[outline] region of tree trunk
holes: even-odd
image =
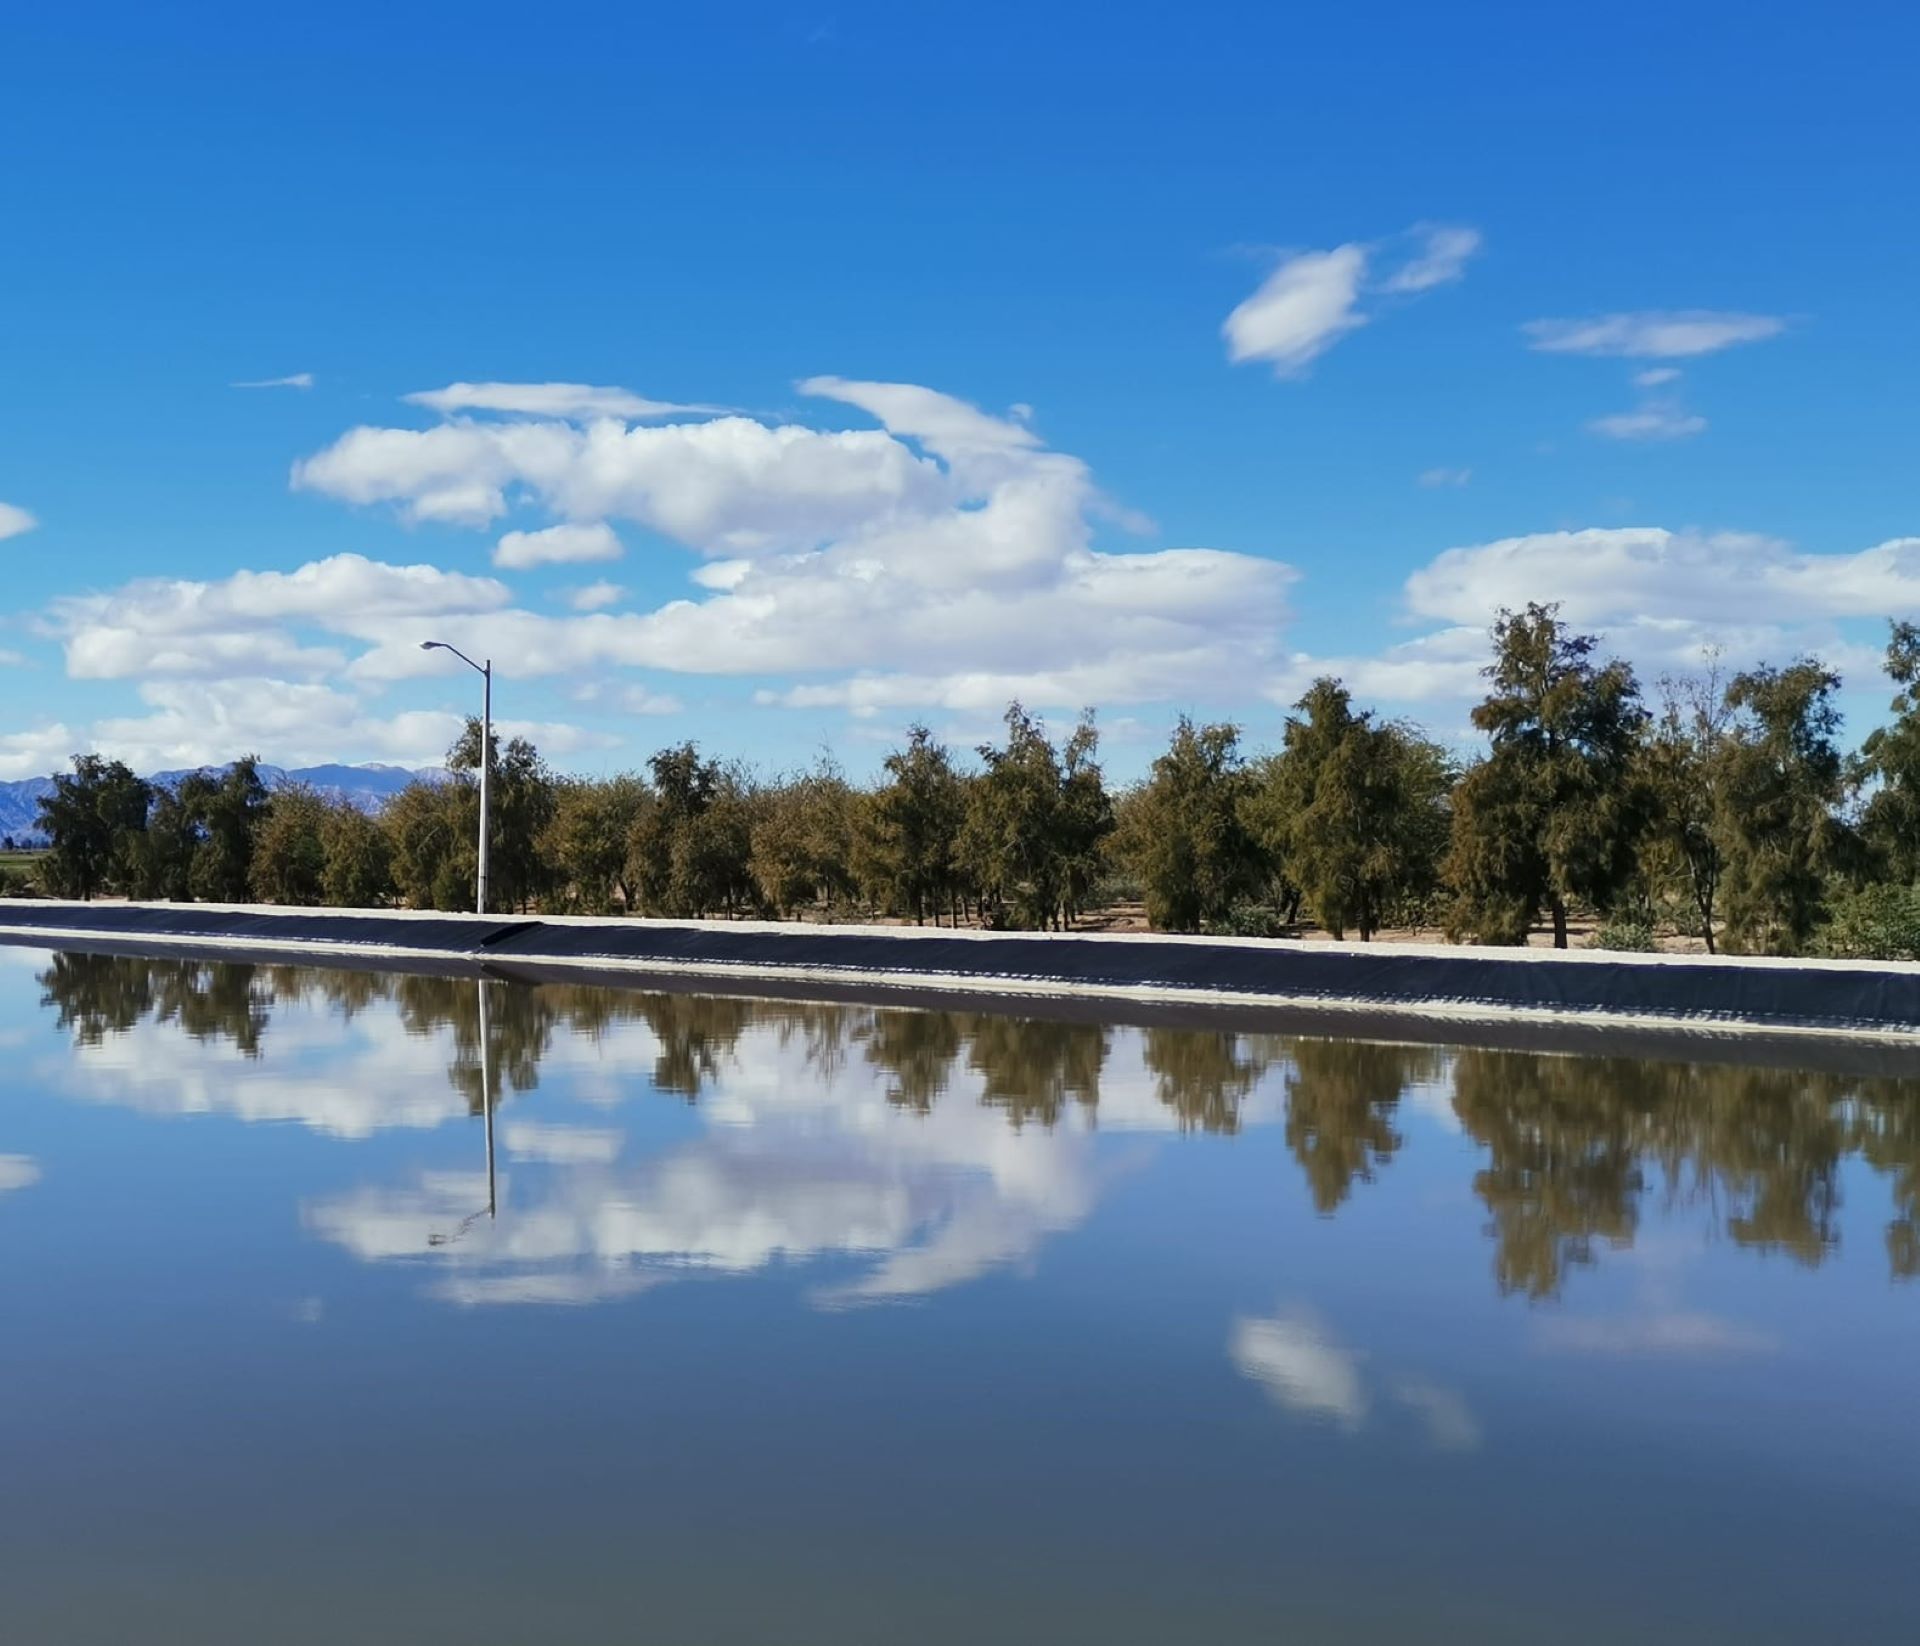
[[[1567,914],[1565,903],[1559,896],[1555,895],[1550,898],[1555,949],[1568,949]]]

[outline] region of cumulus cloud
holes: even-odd
[[[4,502],[0,502],[0,541],[32,531],[38,524],[37,518],[24,509]]]
[[[0,1193],[12,1192],[32,1186],[40,1180],[42,1174],[39,1165],[32,1157],[15,1154],[0,1154]]]
[[[1253,294],[1233,309],[1221,326],[1231,362],[1264,361],[1273,366],[1276,376],[1297,376],[1345,334],[1367,323],[1356,307],[1369,256],[1365,247],[1351,243],[1330,250],[1303,253],[1282,261]]]
[[[0,733],[0,782],[47,775],[63,766],[71,754],[83,747],[83,739],[63,723],[52,723],[29,731]]]
[[[337,672],[343,660],[335,647],[308,647],[293,636],[288,626],[307,626],[343,636],[448,613],[496,610],[511,598],[501,582],[421,564],[398,566],[344,553],[285,572],[243,570],[221,580],[141,579],[112,592],[62,598],[50,608],[50,627],[63,639],[69,673],[78,678],[130,678],[162,674],[229,677],[238,672],[314,674]]]
[[[1533,349],[1543,352],[1638,358],[1689,358],[1775,337],[1785,329],[1786,321],[1777,316],[1709,310],[1622,312],[1580,319],[1544,319],[1527,322],[1521,327]]]
[[[523,570],[546,564],[578,563],[615,560],[624,553],[618,536],[603,521],[583,524],[563,523],[538,530],[507,532],[497,543],[492,557],[495,565],[505,569]]]
[[[735,417],[660,426],[459,423],[425,431],[359,428],[297,467],[296,482],[357,502],[390,502],[411,518],[490,520],[512,494],[533,499],[575,529],[622,518],[681,541],[707,559],[691,573],[703,595],[642,612],[586,612],[570,617],[497,609],[449,615],[442,636],[468,650],[477,645],[519,677],[617,666],[709,674],[797,675],[851,700],[881,694],[903,706],[956,700],[987,678],[1048,708],[1204,690],[1230,657],[1242,668],[1269,655],[1292,571],[1264,558],[1193,548],[1115,554],[1094,548],[1095,521],[1112,511],[1082,460],[1047,448],[1029,426],[917,385],[820,377],[802,383],[805,393],[861,409],[883,427],[824,431]],[[352,679],[378,684],[428,672],[410,627],[368,618],[350,630],[373,644],[349,666]]]
[[[562,382],[526,383],[482,382],[456,382],[441,389],[415,392],[402,397],[409,403],[421,405],[445,415],[476,411],[573,420],[604,418],[643,420],[679,414],[711,412],[719,408],[656,401],[622,388]]]
[[[1592,420],[1587,424],[1590,431],[1605,438],[1627,441],[1661,441],[1683,439],[1702,433],[1708,426],[1704,416],[1687,412],[1671,400],[1654,400],[1630,411],[1606,415]]]
[[[1644,389],[1650,389],[1668,385],[1679,380],[1683,374],[1678,368],[1668,367],[1656,367],[1642,370],[1633,374],[1632,381],[1635,386]]]
[[[568,605],[577,612],[592,612],[616,604],[625,597],[627,591],[620,585],[604,579],[568,591],[565,597]]]
[[[239,381],[229,384],[231,388],[248,390],[284,388],[307,390],[313,387],[315,380],[313,373],[305,371],[284,376],[264,379]]]

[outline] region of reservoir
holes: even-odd
[[[1920,1063],[1903,1049],[1676,1035],[1604,1042],[1409,1044],[1290,1027],[1032,1001],[933,1010],[896,999],[816,1001],[0,947],[0,1636],[11,1643],[878,1643],[1911,1641],[1920,1612]]]

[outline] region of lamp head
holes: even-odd
[[[445,643],[430,640],[421,643],[421,650],[430,650],[443,648]]]

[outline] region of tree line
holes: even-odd
[[[1005,713],[1004,734],[964,759],[917,725],[870,785],[857,785],[825,754],[806,769],[771,778],[685,743],[656,752],[643,771],[594,780],[559,776],[524,738],[492,743],[492,893],[497,909],[670,917],[893,919],[1005,929],[1067,929],[1092,912],[1138,902],[1155,930],[1272,936],[1312,922],[1334,936],[1368,940],[1385,928],[1442,929],[1451,940],[1520,944],[1538,927],[1566,947],[1574,920],[1595,919],[1602,946],[1651,949],[1659,932],[1693,938],[1712,951],[1920,956],[1920,626],[1892,623],[1884,667],[1896,688],[1889,720],[1850,755],[1841,747],[1837,673],[1813,657],[1724,677],[1713,660],[1646,693],[1631,668],[1564,623],[1556,606],[1534,604],[1494,622],[1485,697],[1471,713],[1486,748],[1466,761],[1418,727],[1359,708],[1337,678],[1315,680],[1285,720],[1277,750],[1250,753],[1241,727],[1181,720],[1143,781],[1117,789],[1106,781],[1091,711],[1060,739],[1017,702]],[[97,755],[80,755],[41,803],[39,890],[52,895],[466,909],[475,886],[481,729],[472,721],[450,751],[445,781],[415,781],[375,817],[294,783],[268,791],[253,758],[158,786]]]

